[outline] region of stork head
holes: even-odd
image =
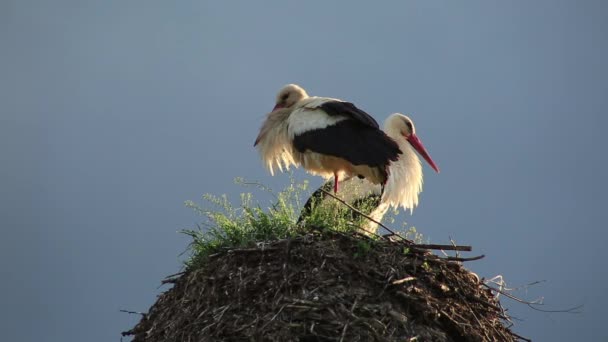
[[[408,117],[402,114],[394,113],[385,121],[385,131],[389,136],[394,138],[403,136],[409,144],[422,156],[435,171],[439,173],[439,169],[434,162],[419,138],[418,139],[413,121]]]
[[[281,89],[277,95],[275,107],[274,106],[273,111],[282,108],[289,108],[295,105],[299,101],[303,99],[308,97],[308,95],[304,89],[299,86],[295,84],[288,84]]]

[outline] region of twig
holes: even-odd
[[[359,210],[355,208],[342,199],[341,199],[330,192],[325,190],[321,188],[320,190],[327,195],[328,195],[343,204],[356,213],[377,224],[392,234],[382,236],[375,233],[372,234],[378,237],[385,238],[392,236],[396,236],[409,245],[412,245],[413,247],[425,249],[450,250],[461,251],[471,251],[473,247],[469,246],[443,245],[433,244],[417,244],[410,240],[400,235],[380,222],[363,213]]]
[[[161,279],[161,284],[159,287],[159,288],[164,285],[169,284],[175,284],[180,278],[182,276],[187,272],[185,271],[181,271],[183,272],[180,272],[166,276],[162,281]]]
[[[359,210],[355,208],[354,207],[343,200],[339,198],[333,194],[321,188],[320,190],[327,195],[335,199],[343,204],[356,213],[379,225],[394,235],[398,236],[399,237],[403,240],[410,244],[414,244],[414,242],[403,237],[397,234],[392,230],[380,222],[363,213]]]
[[[468,300],[474,301],[497,311],[498,312],[504,313],[505,310],[500,306],[492,304],[487,301],[474,296],[466,296],[465,299]],[[502,318],[508,320],[508,317],[501,314]]]
[[[525,338],[511,331],[510,330],[510,334],[519,339],[527,342],[532,342],[532,340],[527,338]]]
[[[165,279],[161,280],[161,286],[167,284],[173,284],[177,282],[178,280],[178,278],[168,278],[170,279]]]
[[[265,327],[268,325],[278,317],[278,316],[287,305],[288,304],[284,304],[278,311],[269,321],[264,324],[264,326],[259,330],[264,331]]]
[[[279,250],[279,248],[271,247],[267,248],[260,248],[238,249],[230,249],[229,248],[228,253],[254,253],[267,252]]]
[[[472,247],[470,246],[459,246],[451,245],[431,244],[414,244],[415,247],[426,249],[446,250],[465,251],[472,251]]]
[[[180,276],[186,273],[185,271],[181,271],[181,272],[176,273],[166,276],[165,279],[172,278],[177,277],[175,276]]]
[[[527,301],[517,297],[509,293],[496,288],[490,286],[486,284],[481,284],[484,286],[493,291],[499,292],[501,294],[517,302],[527,305],[534,310],[547,313],[561,313],[580,314],[582,311],[577,311],[585,306],[583,305],[578,305],[567,309],[557,310],[548,310],[537,308],[538,305],[544,305],[538,303]]]
[[[231,304],[227,304],[229,305],[226,305],[224,309],[221,312],[219,316],[220,317],[214,317],[215,321],[218,322],[220,321],[226,311],[230,308]]]
[[[410,276],[405,278],[397,280],[396,280],[392,282],[392,285],[396,285],[411,281],[416,280],[416,277]]]
[[[170,284],[174,284],[178,281],[180,276],[184,275],[186,272],[187,271],[184,271],[166,276],[162,281],[161,279],[161,284],[156,288],[159,288],[163,286],[163,285]]]
[[[454,240],[453,240],[451,236],[449,236],[449,239],[452,246],[456,246],[456,244]],[[456,251],[456,257],[460,257],[460,256],[457,249]]]
[[[124,313],[133,314],[138,314],[142,316],[144,319],[147,315],[147,314],[142,312],[132,311],[120,309],[119,311]]]
[[[346,323],[344,326],[341,336],[340,340],[338,341],[343,342],[346,334],[346,331],[348,327],[349,323]]]
[[[358,305],[359,295],[356,299],[355,297],[355,300],[351,308],[350,313],[352,314],[354,312],[354,308],[355,310],[357,303]]]
[[[516,287],[511,289],[506,289],[509,290],[517,291],[522,290],[526,290],[530,287],[541,283],[546,282],[546,280],[540,280],[532,282],[531,283]]]
[[[445,258],[446,260],[455,261],[472,261],[481,259],[485,257],[485,255],[480,255],[478,256],[465,258],[463,257],[455,257],[449,256]]]

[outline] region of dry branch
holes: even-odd
[[[391,234],[381,236],[375,233],[371,234],[375,236],[387,239],[394,236],[398,238],[407,244],[417,248],[427,249],[444,250],[467,251],[471,251],[473,247],[469,246],[446,245],[434,244],[417,244],[410,240],[402,236],[378,221],[365,214],[348,203],[342,199],[327,191],[321,188],[320,189],[322,192],[338,201],[347,207],[354,212],[361,216],[382,227]]]

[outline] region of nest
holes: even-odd
[[[519,337],[508,328],[508,319],[493,293],[481,283],[478,277],[464,268],[461,263],[436,256],[428,251],[387,240],[375,241],[352,234],[326,233],[309,233],[293,239],[258,244],[255,248],[232,249],[210,256],[204,266],[190,270],[165,282],[175,283],[173,287],[161,295],[149,311],[133,329],[122,334],[133,335],[133,341],[436,341],[516,341]]]

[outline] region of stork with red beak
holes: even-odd
[[[392,161],[388,167],[388,178],[383,191],[380,185],[374,184],[366,180],[354,177],[342,182],[341,196],[347,203],[357,206],[357,203],[366,202],[374,202],[373,210],[364,213],[379,222],[390,207],[396,208],[400,207],[412,211],[418,204],[419,195],[422,190],[423,178],[422,165],[417,153],[424,158],[434,171],[439,172],[438,168],[417,135],[413,121],[403,114],[395,113],[388,117],[384,124],[384,131],[388,136],[396,141],[402,153],[397,161]],[[330,180],[311,195],[303,209],[299,221],[303,220],[311,211],[313,206],[323,205],[324,201],[333,201],[320,189],[326,189],[332,185]],[[369,232],[375,232],[377,225],[370,221],[364,228]]]
[[[301,166],[309,172],[329,179],[334,178],[334,192],[338,191],[339,180],[355,176],[366,179],[373,184],[384,185],[388,178],[388,167],[391,162],[397,160],[401,152],[397,143],[383,132],[376,121],[368,114],[351,103],[337,99],[324,97],[310,97],[304,89],[292,83],[281,89],[276,98],[276,105],[263,124],[254,145],[258,147],[262,158],[272,174],[275,167],[281,170],[292,165]]]

